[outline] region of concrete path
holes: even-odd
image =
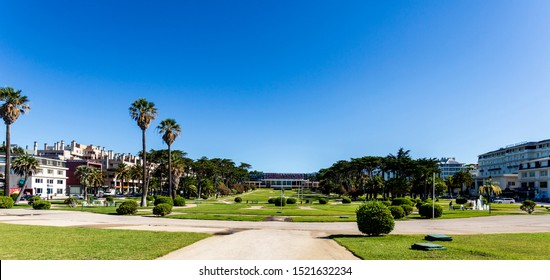
[[[331,235],[360,235],[355,222],[320,223],[257,222],[214,221],[169,219],[152,217],[106,215],[75,211],[64,211],[21,209],[0,209],[0,223],[35,225],[87,227],[102,228],[142,230],[191,232],[202,232],[216,235],[169,254],[160,259],[220,259],[243,260],[247,259],[268,260],[319,260],[323,259],[346,260],[357,259],[352,254],[327,237]],[[392,234],[426,234],[430,233],[463,234],[513,233],[530,232],[550,232],[550,215],[516,215],[514,216],[500,216],[460,219],[418,220],[398,221]]]

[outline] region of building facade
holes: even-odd
[[[466,165],[463,163],[458,162],[454,157],[448,157],[444,158],[441,158],[439,162],[438,163],[439,168],[441,172],[440,174],[440,178],[445,179],[449,177],[451,177],[456,173],[462,170],[466,170]]]
[[[285,189],[300,188],[317,188],[320,184],[314,179],[316,175],[315,173],[257,173],[255,174],[250,174],[250,181],[247,182],[247,184],[253,184],[261,188]]]
[[[540,189],[540,184],[543,180],[544,176],[540,176],[543,168],[544,159],[550,156],[550,139],[534,142],[524,142],[507,146],[478,156],[478,166],[479,174],[476,179],[476,187],[482,186],[486,180],[490,179],[494,182],[497,182],[507,196],[514,196],[521,200],[533,197],[544,190]],[[539,189],[534,188],[538,185]],[[539,178],[538,182],[535,178]]]

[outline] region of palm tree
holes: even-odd
[[[3,119],[6,125],[6,151],[5,180],[4,192],[6,195],[9,194],[10,181],[9,173],[10,169],[11,157],[11,134],[10,129],[11,125],[18,119],[21,114],[25,114],[30,108],[28,104],[29,101],[27,96],[21,96],[21,90],[15,90],[9,86],[4,88],[0,88],[0,100],[5,102],[0,106],[0,115]]]
[[[147,193],[147,173],[146,166],[147,168],[146,149],[146,130],[149,126],[152,120],[156,119],[157,112],[157,108],[155,108],[155,103],[149,102],[144,98],[139,99],[134,101],[129,109],[130,115],[133,120],[135,120],[142,131],[142,154],[143,158],[142,173],[142,195],[141,206],[143,207],[147,206],[147,199],[146,201]]]
[[[129,167],[129,179],[132,180],[132,186],[133,184],[132,193],[133,195],[135,192],[135,182],[133,181],[138,181],[143,177],[142,168],[140,165],[133,165]]]
[[[175,194],[173,190],[172,169],[172,165],[171,146],[177,137],[181,133],[181,129],[179,125],[174,119],[169,118],[160,122],[159,126],[157,128],[162,136],[163,141],[167,144],[168,148],[168,153],[169,187],[169,192],[171,197],[175,199]]]
[[[493,193],[497,195],[499,195],[502,191],[498,184],[498,182],[493,182],[491,177],[490,176],[488,180],[484,182],[484,185],[479,188],[480,193],[485,193],[487,196],[487,201],[489,208],[489,213],[491,213],[490,200],[491,202],[491,194]]]
[[[25,186],[28,180],[28,177],[34,175],[39,170],[40,162],[34,157],[30,155],[24,154],[14,158],[13,163],[12,169],[16,175],[24,176],[24,182],[20,186],[20,191],[15,201],[16,206],[18,204],[24,192]]]
[[[130,169],[126,163],[122,162],[121,163],[117,165],[116,169],[114,171],[116,178],[120,178],[121,182],[121,194],[125,193],[124,192],[124,184],[125,180],[129,178],[130,174]],[[115,183],[115,187],[116,189],[116,185]]]
[[[84,199],[87,199],[88,191],[88,187],[97,186],[98,180],[98,173],[101,174],[101,172],[96,168],[91,166],[85,165],[81,165],[76,168],[75,173],[74,173],[77,178],[79,178],[80,183],[84,188]]]

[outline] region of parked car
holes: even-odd
[[[506,204],[511,204],[515,203],[515,200],[512,198],[499,198],[494,200],[495,203]]]

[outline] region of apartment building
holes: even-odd
[[[440,159],[438,163],[439,168],[441,172],[440,174],[440,178],[445,179],[449,177],[451,177],[456,173],[462,170],[466,170],[466,165],[463,163],[458,162],[454,157],[445,157]]]
[[[28,178],[27,182],[25,182],[24,177],[14,174],[12,169],[10,173],[10,193],[20,192],[20,183],[25,185],[24,193],[29,194],[38,195],[44,198],[52,198],[67,197],[67,169],[65,162],[61,160],[52,159],[34,156],[40,163],[39,167],[37,172]],[[0,155],[0,172],[3,173],[5,169],[5,161],[6,163],[5,155]]]

